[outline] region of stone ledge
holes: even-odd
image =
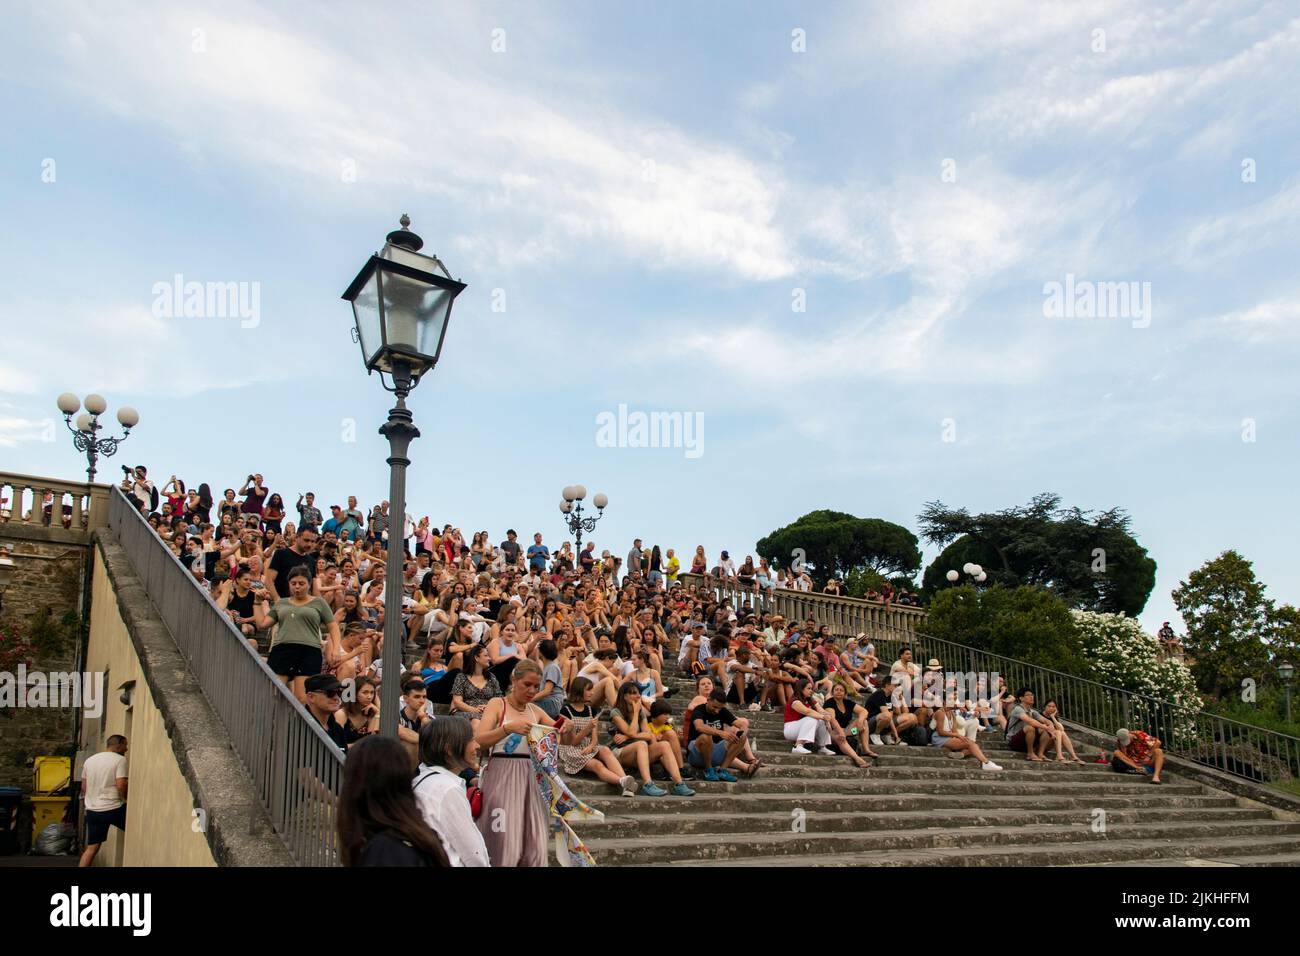
[[[196,799],[196,804],[207,812],[206,839],[218,866],[291,866],[296,865],[258,801],[254,786],[230,746],[227,731],[205,697],[122,550],[108,531],[95,532],[95,544],[115,592],[117,604],[138,658],[142,674],[161,713],[180,770]]]
[[[1278,812],[1280,817],[1287,820],[1300,821],[1300,798],[1193,761],[1167,754],[1165,765],[1179,776],[1258,805],[1264,805]],[[1073,741],[1086,743],[1109,751],[1114,749],[1115,742],[1114,738],[1064,720]]]

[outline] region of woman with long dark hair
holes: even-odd
[[[277,493],[272,493],[269,498],[262,514],[265,530],[272,533],[281,533],[285,510],[281,495]]]
[[[343,704],[335,714],[336,721],[341,725],[351,725],[352,731],[359,737],[365,737],[378,732],[379,726],[379,702],[377,698],[377,683],[367,675],[356,679],[354,686],[354,699]],[[349,747],[349,753],[356,753],[353,749]]]
[[[407,749],[396,739],[372,734],[351,747],[344,765],[343,781],[338,802],[337,823],[341,862],[346,866],[449,866],[447,857],[436,834],[425,822],[417,806],[412,787],[411,763]]]
[[[190,508],[193,519],[190,523],[197,525],[211,523],[210,513],[214,502],[210,488],[207,483],[201,483],[198,488],[196,499],[191,501]]]
[[[451,693],[451,711],[453,715],[461,713],[468,717],[477,732],[479,720],[483,717],[490,702],[502,696],[502,692],[496,679],[488,670],[489,659],[483,646],[476,644],[464,652],[462,672],[455,677]]]

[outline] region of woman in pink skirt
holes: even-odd
[[[477,822],[484,839],[492,867],[548,866],[549,826],[533,768],[528,738],[529,729],[535,722],[554,727],[554,721],[543,711],[531,702],[541,686],[541,669],[534,660],[521,660],[514,669],[507,695],[490,700],[479,722],[475,740],[482,747],[491,749],[487,764],[481,775],[482,810]]]

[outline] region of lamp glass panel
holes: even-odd
[[[383,348],[383,342],[379,305],[378,270],[374,270],[357,294],[352,303],[363,356],[368,367],[373,364],[377,353]]]

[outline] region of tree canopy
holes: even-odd
[[[1288,632],[1295,615],[1290,611],[1277,611],[1265,595],[1264,586],[1256,579],[1252,564],[1235,551],[1229,549],[1191,573],[1172,593],[1173,601],[1183,618],[1187,633],[1184,644],[1187,653],[1194,661],[1191,670],[1201,690],[1219,700],[1226,692],[1235,691],[1247,679],[1260,683],[1272,680],[1270,646]]]
[[[921,556],[916,536],[904,527],[881,519],[856,517],[850,514],[828,510],[819,510],[808,513],[789,525],[777,529],[758,541],[756,545],[757,552],[775,566],[788,567],[802,561],[816,578],[846,577],[854,570],[869,569],[887,577],[901,575],[912,579],[920,568]]]
[[[928,502],[918,519],[923,538],[929,543],[948,546],[926,570],[922,588],[931,595],[948,585],[945,574],[970,562],[981,565],[991,582],[1013,587],[1025,585],[1049,588],[1071,607],[1097,612],[1136,615],[1144,608],[1155,583],[1156,563],[1129,533],[1130,519],[1120,508],[1095,513],[1061,506],[1060,496],[1048,493],[1035,496],[1027,505],[973,515],[966,509],[949,508],[939,501]]]
[[[1069,607],[1059,597],[1044,589],[1026,586],[1011,588],[998,584],[979,590],[968,584],[942,590],[932,600],[925,626],[926,632],[935,637],[1068,673],[1084,673],[1084,664],[1080,652],[1080,637]]]

